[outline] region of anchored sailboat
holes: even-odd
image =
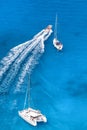
[[[54,37],[53,42],[54,48],[55,46],[58,50],[62,50],[63,46],[63,44],[58,40],[57,35],[57,16],[56,14],[55,24]]]
[[[47,122],[47,118],[38,110],[32,109],[30,106],[30,74],[29,77],[29,83],[26,93],[24,104],[24,109],[20,111],[18,111],[19,116],[23,119],[28,123],[34,126],[37,126],[37,122]],[[28,101],[28,107],[26,108],[25,109],[26,105],[27,99]]]

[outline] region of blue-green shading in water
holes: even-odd
[[[9,0],[1,0],[0,3],[0,60],[4,57],[10,49],[30,39],[38,32],[43,28],[49,24],[54,25],[56,12],[57,12],[58,16],[58,36],[59,40],[63,43],[64,47],[62,52],[58,52],[52,45],[53,35],[45,42],[45,52],[39,60],[39,64],[35,68],[31,76],[31,94],[32,100],[31,105],[36,108],[41,110],[43,114],[47,116],[48,121],[46,124],[40,123],[37,127],[33,127],[28,124],[21,119],[18,115],[18,110],[22,109],[24,101],[27,84],[27,76],[26,76],[19,92],[14,93],[15,86],[15,82],[9,88],[9,92],[4,94],[0,95],[0,129],[7,130],[19,130],[17,129],[24,130],[36,130],[34,129],[43,130],[83,130],[87,130],[87,111],[86,113],[87,107],[87,28],[87,0],[60,0],[41,1],[39,0],[35,1],[35,0],[30,1],[28,0],[21,0],[23,1],[17,0],[13,1]]]

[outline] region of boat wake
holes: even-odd
[[[9,88],[14,81],[17,81],[16,85],[16,89],[14,90],[18,91],[20,90],[20,86],[23,82],[27,72],[30,73],[31,73],[33,69],[37,63],[37,62],[39,58],[42,54],[44,51],[44,41],[51,35],[52,31],[51,29],[50,31],[46,29],[46,33],[45,30],[43,30],[36,35],[35,35],[33,39],[17,46],[11,49],[7,56],[2,59],[0,63],[0,93],[4,93],[9,91]]]

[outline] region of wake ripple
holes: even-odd
[[[44,51],[44,41],[47,40],[50,35],[51,35],[52,31],[48,31],[48,32],[44,30],[43,30],[36,35],[34,37],[32,40],[28,41],[17,46],[11,49],[7,56],[2,59],[0,63],[0,93],[7,92],[9,90],[9,86],[15,81],[17,75],[18,77],[17,84],[15,90],[15,91],[19,91],[20,90],[20,86],[23,82],[27,72],[31,74],[32,71],[35,66],[38,62],[37,62],[39,58]]]

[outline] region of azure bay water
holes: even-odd
[[[19,78],[19,74],[13,76],[15,80],[12,80],[10,85],[8,85],[8,92],[2,93],[0,96],[0,129],[5,130],[36,130],[34,129],[43,130],[83,130],[87,130],[87,111],[86,113],[87,107],[87,28],[87,0],[65,0],[67,1],[61,0],[52,0],[48,1],[44,0],[45,1],[36,0],[38,1],[32,0],[33,1],[25,0],[21,0],[23,1],[17,0],[13,1],[9,0],[1,0],[0,5],[0,60],[7,56],[7,53],[14,47],[27,41],[32,39],[34,35],[40,31],[44,28],[49,24],[52,24],[54,30],[54,26],[56,13],[58,14],[58,39],[62,42],[64,46],[63,51],[59,52],[54,48],[52,43],[53,37],[53,33],[49,38],[44,44],[45,44],[44,52],[38,60],[38,63],[33,70],[31,74],[31,105],[33,108],[40,109],[46,116],[48,120],[47,124],[42,123],[38,124],[36,128],[28,124],[24,121],[18,116],[18,110],[24,109],[23,108],[25,95],[28,82],[27,73],[20,87],[19,91],[17,91],[17,82]],[[22,71],[20,66],[20,72]]]

